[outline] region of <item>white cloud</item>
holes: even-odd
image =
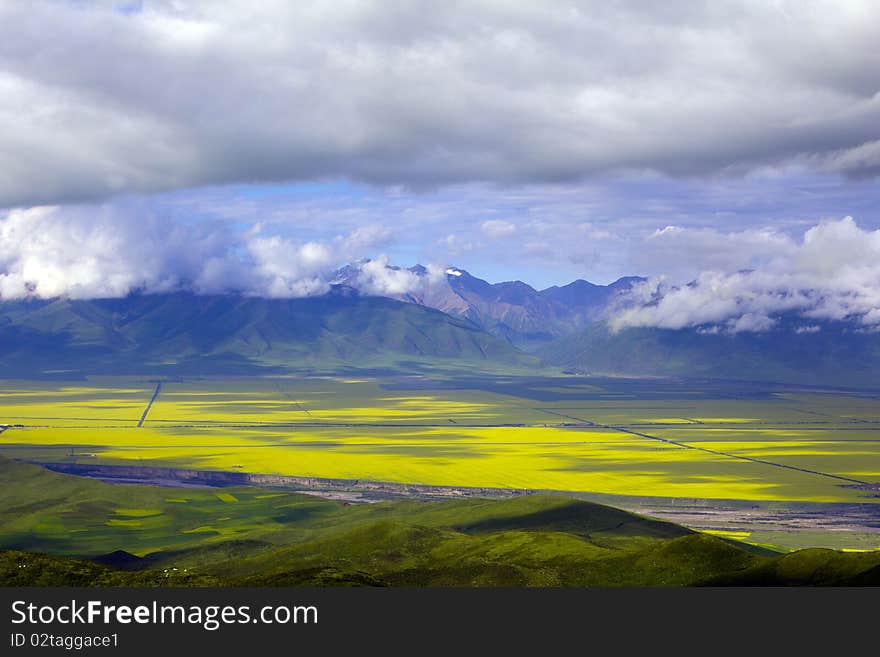
[[[824,160],[824,164],[828,169],[854,175],[877,175],[880,170],[880,139],[866,142],[856,146],[829,154]]]
[[[332,252],[326,245],[312,242],[299,245],[289,240],[274,236],[269,237],[255,237],[246,244],[255,264],[256,275],[261,282],[260,287],[253,291],[269,297],[301,297],[322,294],[330,289],[326,279],[335,264]]]
[[[385,226],[374,224],[359,227],[347,236],[339,237],[338,240],[346,253],[359,252],[381,246],[389,245],[394,239],[394,235],[392,230]]]
[[[72,297],[76,298],[119,297],[135,291],[150,293],[189,290],[204,294],[233,292],[269,297],[302,297],[327,293],[332,275],[338,266],[363,255],[366,245],[389,239],[390,233],[369,227],[329,242],[303,241],[267,232],[260,225],[238,233],[219,223],[175,223],[144,212],[121,212],[111,206],[67,207],[44,206],[8,211],[0,220],[0,299]],[[363,264],[362,290],[370,294],[402,295],[417,281],[414,273],[392,269],[385,257]]]
[[[636,287],[627,301],[628,306],[618,311],[611,322],[613,328],[648,326],[673,329],[692,327],[720,326],[729,331],[764,331],[774,327],[781,315],[794,314],[808,320],[847,320],[865,327],[880,325],[880,232],[861,229],[851,217],[823,222],[807,230],[800,243],[772,233],[725,235],[709,231],[665,230],[653,236],[675,234],[681,257],[706,261],[715,256],[719,264],[740,264],[740,258],[724,251],[736,252],[742,245],[764,244],[770,247],[762,254],[763,264],[753,269],[741,271],[706,270],[687,285],[673,285],[661,277],[655,277]],[[712,245],[711,249],[699,254],[689,241],[691,232],[695,244]]]
[[[72,297],[121,296],[133,289],[166,290],[176,287],[180,282],[178,276],[194,274],[190,247],[211,252],[214,246],[211,241],[198,234],[183,235],[147,218],[139,218],[121,225],[110,215],[82,216],[68,222],[55,207],[36,207],[9,211],[0,224],[0,298],[11,299],[31,295],[45,297],[64,295]],[[170,257],[176,261],[173,268],[165,267]]]
[[[512,236],[517,230],[517,226],[510,222],[503,220],[486,220],[481,225],[481,230],[489,237],[495,239],[499,239]]]
[[[690,276],[702,270],[733,271],[760,267],[777,258],[793,254],[797,248],[796,241],[784,233],[768,228],[762,228],[725,232],[710,228],[689,228],[670,225],[655,231],[635,250],[634,257],[639,266],[649,271],[662,271],[667,276],[675,279]]]
[[[406,269],[397,269],[389,266],[388,257],[381,256],[361,265],[358,281],[358,288],[365,293],[381,296],[401,297],[415,291],[421,287],[423,281],[416,274]]]
[[[482,246],[477,242],[473,241],[456,234],[452,233],[441,238],[436,241],[437,245],[443,248],[449,255],[454,256],[471,251]]]

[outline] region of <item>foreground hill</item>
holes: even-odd
[[[0,515],[0,586],[93,585],[101,586],[196,585],[297,586],[301,585],[440,586],[673,586],[709,584],[880,584],[880,553],[846,554],[828,550],[805,550],[783,556],[602,505],[556,496],[524,496],[493,500],[405,501],[351,506],[306,495],[252,488],[186,489],[113,485],[57,473],[0,458],[0,487],[6,493]]]
[[[877,387],[877,372],[880,367],[880,333],[861,332],[851,325],[840,323],[825,323],[815,332],[799,332],[795,326],[785,326],[764,332],[712,333],[692,329],[676,330],[649,328],[629,328],[614,332],[603,323],[598,323],[581,332],[558,340],[537,352],[547,363],[582,372],[628,375],[643,375],[771,381],[825,385]]]
[[[41,371],[76,369],[105,373],[173,369],[191,372],[218,371],[226,373],[246,372],[275,367],[386,367],[405,361],[429,362],[436,359],[474,364],[522,365],[534,362],[504,341],[487,334],[472,323],[429,308],[385,298],[360,296],[350,290],[338,289],[329,295],[300,299],[271,299],[236,296],[198,296],[186,293],[158,295],[137,295],[119,299],[26,301],[0,303],[0,363],[8,374],[30,374]]]

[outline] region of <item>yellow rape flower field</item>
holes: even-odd
[[[874,502],[880,478],[880,421],[877,401],[867,396],[780,389],[750,399],[734,398],[723,390],[627,391],[625,381],[579,383],[565,378],[533,385],[512,378],[459,385],[453,381],[428,382],[422,379],[270,377],[243,379],[163,381],[151,406],[159,381],[98,378],[79,383],[5,381],[0,396],[0,455],[44,463],[65,462],[151,466],[449,486],[571,491],[631,496],[710,499]],[[149,517],[148,510],[119,510],[118,523],[137,523]]]

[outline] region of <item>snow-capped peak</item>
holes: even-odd
[[[462,272],[456,269],[452,268],[447,268],[445,274],[458,277],[462,276]]]

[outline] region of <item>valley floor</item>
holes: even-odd
[[[736,382],[560,376],[482,375],[438,372],[436,376],[293,376],[181,379],[98,377],[82,381],[5,381],[0,396],[0,455],[107,478],[107,468],[123,468],[113,477],[140,480],[149,469],[166,473],[146,480],[180,484],[179,473],[209,473],[232,483],[283,486],[352,501],[409,496],[506,496],[521,491],[555,491],[671,520],[722,536],[778,548],[821,547],[874,550],[880,546],[880,405],[877,391]]]

